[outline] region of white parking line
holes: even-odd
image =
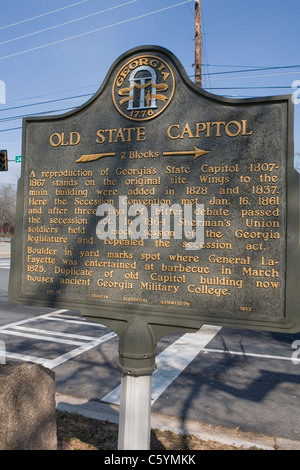
[[[47,361],[47,359],[43,358],[38,358],[38,357],[21,354],[11,352],[7,352],[6,350],[5,357],[8,358],[13,359],[21,361],[30,362],[44,366],[44,365]]]
[[[37,316],[22,320],[8,324],[4,325],[0,327],[0,331],[24,324],[31,322],[38,321],[51,315],[59,314],[63,312],[67,312],[67,310],[57,310],[59,311],[52,312],[48,314],[40,315],[42,316]]]
[[[283,356],[267,355],[259,354],[255,353],[243,352],[224,350],[218,349],[203,349],[202,353],[218,353],[232,355],[244,356],[245,358],[250,357],[252,357],[264,359],[270,359],[274,360],[287,361],[300,362],[300,359],[296,359],[292,357]]]
[[[73,350],[52,360],[48,360],[44,365],[46,367],[50,369],[52,369],[73,358],[99,345],[112,339],[117,336],[116,333],[112,332],[106,335],[92,341],[83,345],[82,345],[76,349]]]
[[[45,367],[52,369],[77,356],[103,343],[112,339],[117,336],[113,331],[100,337],[89,336],[60,332],[38,328],[22,326],[30,323],[49,320],[54,321],[67,323],[80,324],[85,327],[88,326],[98,327],[102,329],[108,329],[102,325],[97,323],[87,322],[84,318],[75,320],[78,317],[70,316],[61,317],[69,310],[59,310],[53,312],[4,325],[0,327],[0,334],[16,336],[38,340],[77,346],[78,347],[53,359],[49,359],[6,351],[5,352],[5,357],[8,358],[32,362],[43,365]]]
[[[157,369],[152,375],[152,405],[164,391],[182,372],[190,363],[216,335],[220,331],[221,327],[204,325],[195,333],[188,333],[184,335],[177,341],[172,344],[156,357]],[[120,391],[121,387],[120,385],[111,392],[101,399],[103,401],[115,404],[120,404]]]
[[[10,269],[10,259],[3,259],[1,260],[0,261],[0,269]]]
[[[68,338],[80,339],[84,341],[91,341],[95,339],[95,337],[80,335],[73,334],[61,332],[57,332],[51,331],[52,336],[62,336]],[[14,329],[25,331],[34,332],[41,334],[49,335],[49,330],[31,328],[22,326],[16,326]]]
[[[49,331],[47,336],[37,335],[29,333],[25,333],[9,330],[8,329],[3,331],[2,330],[2,334],[28,338],[45,341],[71,345],[82,345],[82,342],[72,340],[57,338],[54,337],[49,335]]]
[[[37,363],[42,365],[47,368],[52,369],[81,354],[116,337],[116,333],[110,331],[108,334],[97,337],[68,333],[54,331],[43,328],[34,328],[33,323],[43,321],[60,322],[77,325],[98,327],[102,329],[107,328],[102,325],[97,323],[89,322],[77,316],[66,315],[67,310],[60,310],[8,324],[0,327],[0,334],[5,335],[10,335],[33,339],[39,341],[44,341],[69,345],[77,347],[66,353],[51,359],[43,357],[37,357],[6,351],[6,357]],[[220,327],[209,326],[205,325],[196,333],[183,335],[180,339],[172,344],[157,356],[157,370],[153,373],[152,402],[153,404],[163,392],[180,374],[219,331]],[[102,400],[114,403],[120,403],[120,386],[115,389]],[[32,326],[25,326],[30,323]]]
[[[59,314],[56,316],[52,318],[52,314],[48,314],[50,315],[47,318],[47,320],[59,322],[69,323],[78,324],[102,328],[108,328],[103,325],[99,323],[94,322],[90,322],[86,321],[83,317],[81,320],[78,320],[78,317],[72,316],[64,317]]]

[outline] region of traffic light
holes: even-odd
[[[7,150],[0,150],[0,172],[3,171],[8,171],[8,163],[7,154]]]

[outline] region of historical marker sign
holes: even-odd
[[[80,310],[87,318],[117,327],[118,323],[127,324],[134,318],[159,329],[197,328],[204,323],[280,331],[298,331],[300,326],[299,303],[299,177],[293,166],[293,104],[289,96],[240,100],[220,98],[197,88],[187,77],[180,63],[170,52],[158,47],[143,47],[127,52],[115,62],[101,88],[90,101],[75,111],[61,116],[24,119],[22,177],[19,182],[17,225],[14,241],[9,294],[15,303],[65,307]]]

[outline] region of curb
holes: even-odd
[[[191,434],[204,441],[212,441],[245,449],[270,450],[300,450],[300,441],[296,441],[282,438],[268,436],[260,434],[244,432],[238,429],[231,429],[220,426],[212,426],[192,421],[182,421],[178,419],[152,413],[151,418],[151,428],[163,431],[170,431],[176,434]],[[56,406],[57,410],[71,413],[75,413],[86,417],[118,424],[119,420],[119,406],[106,403],[99,401],[90,401],[65,395],[56,394]]]

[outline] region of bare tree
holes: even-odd
[[[8,236],[12,234],[14,230],[15,219],[16,203],[16,190],[14,186],[9,185],[5,185],[0,188],[0,232],[1,236]]]

